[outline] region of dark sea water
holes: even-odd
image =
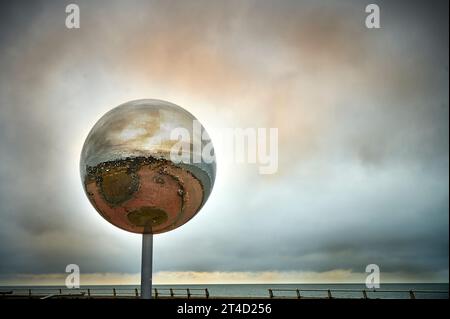
[[[419,299],[429,298],[434,299],[448,299],[449,283],[439,284],[424,284],[382,284],[379,289],[373,290],[366,288],[364,284],[227,284],[189,285],[155,285],[152,287],[157,289],[159,296],[169,296],[171,287],[175,296],[187,296],[187,288],[193,296],[205,296],[205,289],[208,289],[210,297],[269,297],[269,289],[272,289],[274,297],[297,297],[296,289],[299,289],[301,297],[327,297],[329,289],[334,298],[363,298],[363,290],[366,290],[368,298],[394,299],[409,299],[411,296],[409,291],[413,290],[416,298]],[[87,292],[88,288],[91,295],[113,295],[114,288],[117,296],[136,296],[136,288],[139,294],[139,285],[120,285],[118,286],[83,286],[78,289],[71,289],[61,286],[18,286],[0,287],[0,291],[5,291],[12,290],[16,293],[27,294],[30,288],[33,294],[44,294],[58,293],[61,288],[63,293]],[[277,289],[290,290],[288,291],[278,291]]]

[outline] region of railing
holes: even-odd
[[[173,298],[178,297],[186,297],[189,299],[192,297],[203,297],[208,299],[210,296],[209,292],[207,288],[204,289],[200,288],[158,288],[160,289],[154,288],[154,296],[156,299],[160,297],[169,297]]]
[[[357,298],[361,299],[386,298],[403,298],[418,299],[430,297],[431,298],[444,298],[448,299],[448,290],[396,290],[376,289],[372,290],[364,289],[309,289],[305,288],[291,289],[280,289],[274,288],[268,290],[269,294],[268,298],[276,298],[305,299],[315,298],[324,299]],[[37,288],[8,288],[0,292],[0,298],[38,298],[42,299],[61,298],[140,298],[140,289],[136,288],[99,288],[95,287],[91,288],[81,288],[77,289],[46,287],[39,287]],[[210,298],[210,293],[207,288],[154,288],[151,295],[156,299],[161,298],[165,299],[170,298]],[[213,296],[218,299],[221,296]]]
[[[136,288],[77,288],[73,289],[65,288],[46,288],[40,287],[38,288],[23,288],[13,289],[6,291],[0,291],[0,297],[23,297],[47,299],[52,298],[68,297],[73,298],[77,297],[90,298],[103,297],[124,298],[139,298],[140,294],[140,289]],[[211,297],[207,288],[154,288],[152,296],[154,298],[207,298]]]
[[[349,289],[268,289],[269,294],[269,298],[289,298],[296,297],[297,299],[306,298],[326,298],[330,299],[337,298],[358,298],[369,299],[369,297],[377,297],[377,292],[379,298],[379,293],[389,294],[402,295],[407,296],[411,299],[416,299],[420,295],[432,295],[430,294],[439,295],[447,295],[448,299],[448,291],[442,290],[383,290],[377,289],[369,290],[361,289],[363,290]],[[288,295],[276,295],[276,292],[288,292]],[[313,296],[307,294],[303,294],[303,292],[309,293],[313,292]]]

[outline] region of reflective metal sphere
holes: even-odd
[[[194,146],[195,141],[200,143],[202,149],[212,142],[204,139],[207,134],[201,124],[199,131],[194,124],[196,120],[194,116],[179,106],[160,100],[137,100],[120,105],[103,116],[93,127],[86,140],[82,151],[80,165],[81,176],[85,191],[91,203],[106,220],[120,228],[136,233],[162,233],[176,228],[187,222],[199,211],[210,195],[214,183],[216,166],[215,159],[206,162],[201,156],[199,147]],[[186,148],[192,161],[180,163],[171,160],[171,151],[180,140],[171,138],[171,132],[177,128],[184,128],[189,132],[191,141]],[[196,155],[201,161],[192,160]]]

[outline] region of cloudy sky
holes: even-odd
[[[0,284],[63,283],[66,264],[79,264],[83,283],[139,283],[141,237],[110,225],[92,208],[83,191],[78,168],[81,149],[89,130],[106,111],[127,101],[146,97],[166,100],[186,108],[202,122],[215,142],[224,128],[271,127],[279,129],[279,170],[274,175],[260,175],[255,164],[235,164],[226,160],[222,143],[215,143],[218,162],[216,183],[207,204],[193,220],[175,231],[155,236],[154,265],[155,283],[302,282],[364,282],[366,264],[378,264],[384,281],[449,282],[449,124],[448,1],[375,1],[381,7],[381,29],[367,29],[364,24],[367,1],[286,0],[204,1],[74,1],[81,9],[81,29],[65,28],[65,7],[70,1],[14,1],[0,9]]]

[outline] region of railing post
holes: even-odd
[[[59,294],[62,294],[62,289],[59,289]]]
[[[330,289],[329,288],[327,292],[328,294],[328,298],[331,299],[332,299],[332,294]]]
[[[299,289],[296,289],[297,298],[300,299],[301,299],[301,297]]]
[[[156,300],[158,297],[158,293],[157,288],[154,288],[155,298]]]
[[[138,297],[139,297],[138,289],[136,287],[135,289],[135,296]]]
[[[170,290],[170,295],[173,299],[174,296],[174,293],[172,288],[168,289]]]
[[[361,292],[363,293],[363,297],[364,299],[368,299],[367,293],[365,289]]]
[[[207,299],[209,299],[209,292],[207,288],[205,288],[205,294]]]
[[[187,295],[188,299],[190,299],[191,293],[190,294],[190,290],[191,289],[187,288]]]
[[[29,294],[30,299],[32,295],[31,289],[28,290]]]
[[[113,296],[116,297],[116,290],[117,289],[113,288]]]
[[[273,293],[272,289],[268,289],[269,293],[269,297],[271,298],[275,297],[273,295]]]
[[[87,290],[88,296],[89,298],[91,296],[89,287]]]
[[[410,299],[416,299],[415,295],[413,290],[411,290],[409,291]]]

